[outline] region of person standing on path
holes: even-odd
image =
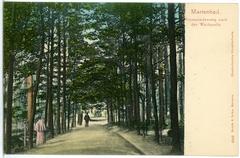
[[[45,133],[46,129],[45,125],[44,120],[45,119],[41,118],[36,122],[34,129],[37,133],[36,141],[36,145],[44,144],[45,142]]]
[[[84,117],[85,123],[85,127],[88,127],[89,125],[90,118],[88,114],[88,111]]]

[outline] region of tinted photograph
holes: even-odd
[[[3,9],[3,107],[4,115],[3,128],[4,140],[3,145],[5,154],[42,155],[184,155],[184,102],[185,50],[185,30],[184,21],[185,5],[181,3],[70,3],[57,2],[53,3],[35,2],[3,2]]]

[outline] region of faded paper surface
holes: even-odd
[[[186,40],[185,63],[185,72],[186,76],[185,81],[185,143],[185,155],[234,155],[238,154],[238,101],[237,83],[238,45],[238,8],[237,4],[186,4],[185,36]]]

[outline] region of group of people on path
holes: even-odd
[[[36,123],[34,127],[34,131],[36,131],[36,144],[37,146],[45,143],[46,141],[45,132],[46,134],[46,129],[45,122],[44,118],[40,117]],[[89,121],[91,120],[89,114],[88,116],[88,112],[87,111],[84,117],[85,123],[85,127],[89,127]]]

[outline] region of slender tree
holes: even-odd
[[[178,119],[178,113],[177,94],[177,75],[176,56],[176,51],[175,32],[175,5],[173,4],[168,4],[168,17],[169,31],[169,35],[170,53],[170,60],[171,78],[171,103],[170,107],[171,123],[172,132],[173,144],[173,151],[181,151],[180,144],[180,137]]]
[[[61,124],[60,120],[61,112],[60,114],[61,110],[61,95],[60,97],[61,91],[60,93],[61,89],[61,29],[60,14],[58,16],[58,58],[57,56],[58,70],[57,76],[58,80],[57,93],[57,133],[60,134],[61,132],[61,127],[60,123]]]
[[[8,86],[7,93],[8,91],[7,98],[7,107],[6,116],[7,120],[6,125],[7,123],[6,130],[6,153],[10,154],[11,152],[12,134],[12,111],[13,93],[13,78],[14,68],[15,58],[14,51],[15,53],[15,48],[14,44],[15,44],[14,38],[15,26],[15,5],[13,2],[11,10],[11,27],[12,31],[10,35],[11,35],[10,39],[11,49],[9,53],[9,57],[8,74]]]
[[[49,98],[48,113],[49,111],[48,118],[48,124],[50,132],[50,137],[53,138],[54,136],[53,118],[53,74],[54,64],[53,66],[54,62],[54,50],[55,52],[54,43],[54,19],[55,17],[53,11],[49,12],[51,15],[51,30],[50,41],[49,41],[51,44],[50,61],[50,68],[49,85]]]
[[[63,74],[62,72],[63,76],[62,80],[63,86],[63,105],[62,120],[63,131],[66,132],[66,109],[67,103],[66,94],[67,96],[66,91],[66,46],[67,48],[66,42],[67,38],[66,40],[66,24],[65,20],[66,20],[64,17],[63,22]],[[65,8],[64,11],[65,13]]]
[[[36,81],[34,85],[33,96],[33,107],[29,122],[29,147],[32,148],[33,146],[33,136],[34,120],[36,112],[37,101],[37,97],[39,88],[40,80],[40,76],[42,72],[42,62],[44,54],[45,34],[44,36],[44,22],[43,7],[44,6],[40,5],[40,20],[41,18],[40,25],[41,27],[39,29],[41,39],[40,46],[40,52],[37,69],[36,77]]]

